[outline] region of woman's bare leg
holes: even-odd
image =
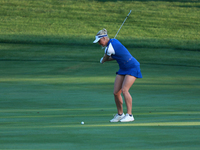
[[[123,100],[121,94],[122,90],[121,92],[122,86],[124,79],[125,76],[119,75],[117,75],[115,80],[114,87],[114,95],[116,106],[117,106],[118,114],[122,114],[123,112],[123,105],[122,107],[123,103]]]
[[[129,90],[135,81],[136,79],[136,77],[128,75],[126,75],[123,81],[122,88],[121,90],[123,94],[126,104],[127,108],[127,112],[128,114],[132,114],[132,98],[129,92]]]

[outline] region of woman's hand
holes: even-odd
[[[101,65],[102,64],[107,61],[109,61],[110,58],[111,57],[105,54],[104,55],[100,60]]]
[[[103,58],[103,56],[100,60],[101,65],[102,64]]]

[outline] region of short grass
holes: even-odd
[[[0,14],[1,18],[0,25],[0,41],[5,42],[15,42],[28,43],[32,42],[41,43],[75,43],[90,44],[94,38],[95,34],[102,28],[106,28],[110,37],[114,37],[129,11],[132,10],[131,14],[117,37],[119,39],[125,41],[129,39],[128,44],[137,47],[159,47],[176,48],[196,50],[200,50],[199,39],[200,41],[199,12],[200,3],[199,0],[183,1],[185,0],[166,1],[150,0],[128,1],[119,1],[113,0],[109,1],[97,0],[81,0],[77,1],[71,0],[59,0],[55,1],[49,0],[28,0],[1,0],[0,3],[1,7]]]
[[[75,149],[105,149],[109,150],[120,149],[155,149],[189,149],[196,150],[200,148],[199,140],[200,136],[199,107],[199,92],[200,88],[199,75],[199,53],[195,51],[190,52],[190,59],[184,58],[189,52],[177,50],[175,54],[169,55],[170,49],[162,50],[163,56],[159,59],[155,61],[159,54],[147,58],[147,56],[142,57],[144,51],[150,55],[151,51],[158,51],[155,49],[129,49],[141,63],[141,68],[143,75],[143,79],[137,79],[130,91],[133,97],[133,113],[136,121],[129,123],[108,123],[116,112],[113,96],[113,85],[115,77],[115,73],[118,69],[116,62],[111,62],[101,65],[97,58],[102,56],[102,50],[84,46],[69,46],[26,44],[1,44],[1,52],[4,52],[3,60],[0,61],[1,66],[0,69],[0,99],[1,103],[0,108],[1,119],[0,128],[1,137],[0,144],[2,149]],[[85,124],[81,125],[82,120]],[[126,112],[125,104],[124,111]]]
[[[45,150],[55,149],[84,150],[102,149],[109,150],[126,149],[124,150],[135,149],[142,150],[146,149],[159,150],[198,150],[200,146],[199,142],[200,136],[199,98],[200,82],[199,76],[200,72],[199,35],[199,21],[198,17],[200,4],[198,0],[189,1],[185,0],[163,1],[144,0],[138,1],[118,1],[88,0],[73,1],[69,0],[59,0],[55,1],[49,0],[28,0],[0,0],[0,8],[0,107],[0,149]],[[113,86],[118,65],[115,61],[106,63],[102,65],[99,61],[103,54],[103,50],[97,45],[93,45],[92,42],[97,31],[104,27],[108,29],[110,37],[114,36],[131,8],[132,12],[119,34],[117,38],[128,48],[131,53],[141,64],[143,78],[136,81],[130,90],[133,100],[133,114],[136,121],[129,123],[108,123],[116,112],[113,96]],[[82,120],[85,124],[81,125]],[[126,109],[124,104],[124,113]]]

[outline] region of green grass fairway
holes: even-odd
[[[82,0],[78,1],[70,0],[0,0],[0,132],[0,150],[132,150],[200,150],[200,45],[200,29],[199,24],[200,0],[142,0],[134,1],[128,0],[124,1],[118,0]],[[136,121],[128,123],[109,123],[116,111],[113,94],[113,86],[118,66],[115,61],[100,64],[99,61],[105,52],[99,46],[92,43],[95,35],[102,28],[108,29],[110,37],[114,37],[126,16],[132,8],[132,12],[117,37],[129,50],[132,55],[141,63],[142,79],[137,79],[130,91],[133,98],[133,114]],[[124,111],[126,114],[126,108],[124,103]],[[82,120],[86,123],[81,125]]]
[[[199,107],[200,87],[199,76],[200,72],[198,64],[199,53],[190,52],[194,59],[182,60],[181,64],[178,62],[182,55],[187,54],[186,52],[175,51],[178,59],[173,59],[169,56],[165,58],[165,62],[153,62],[155,55],[151,58],[143,60],[141,49],[130,49],[141,62],[141,68],[144,79],[137,79],[130,91],[133,97],[133,113],[136,121],[129,123],[108,123],[116,112],[114,101],[112,93],[115,76],[115,72],[119,68],[115,62],[111,62],[101,65],[97,59],[97,55],[101,56],[102,50],[98,49],[76,46],[70,47],[66,46],[48,45],[26,45],[22,44],[18,45],[3,44],[1,48],[7,49],[6,54],[10,59],[0,61],[1,68],[0,77],[0,96],[1,100],[0,111],[0,141],[1,149],[67,149],[71,150],[81,149],[85,150],[92,149],[125,149],[189,149],[196,150],[200,148],[199,140],[200,136],[200,114]],[[89,50],[91,57],[87,58],[86,55]],[[162,50],[162,53],[168,53],[169,50]],[[73,49],[73,53],[66,53]],[[28,49],[24,53],[23,49]],[[82,120],[85,124],[81,125]],[[15,52],[15,56],[11,55]],[[36,53],[44,53],[39,55]],[[47,53],[44,52],[48,49]]]

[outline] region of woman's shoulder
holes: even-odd
[[[111,42],[120,42],[118,40],[113,38],[114,39],[110,39]]]
[[[114,44],[118,44],[122,45],[119,40],[115,39],[110,39],[110,43]]]

